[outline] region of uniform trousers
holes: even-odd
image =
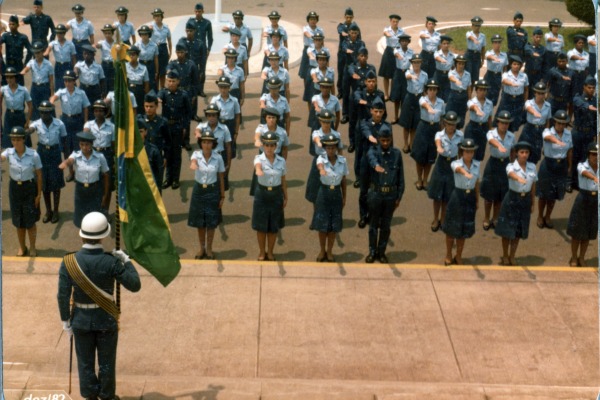
[[[397,193],[393,191],[385,193],[378,191],[376,185],[368,192],[369,222],[369,249],[370,253],[376,253],[380,255],[385,254],[389,239],[391,230],[391,222],[393,214],[395,210],[395,204],[397,197]]]
[[[80,385],[81,396],[86,398],[97,397],[104,399],[113,399],[115,395],[116,385],[116,375],[115,371],[116,363],[116,354],[118,338],[118,330],[86,330],[74,328],[73,329]],[[96,353],[98,357],[98,373],[96,373]]]

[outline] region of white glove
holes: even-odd
[[[63,327],[63,329],[68,336],[70,337],[73,335],[73,331],[71,326],[69,322],[70,321],[62,321]]]
[[[120,260],[124,264],[130,261],[130,258],[124,251],[120,250],[113,249],[112,254],[112,255]]]

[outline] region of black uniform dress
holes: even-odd
[[[475,232],[476,194],[475,189],[476,184],[479,177],[480,167],[479,161],[473,160],[469,172],[474,176],[469,181],[464,175],[454,172],[455,188],[454,189],[447,205],[445,219],[442,223],[442,229],[445,234],[456,239],[466,239],[472,237]],[[458,166],[466,168],[462,158],[452,162],[451,167],[455,172]]]
[[[569,218],[567,228],[567,234],[575,240],[585,241],[597,239],[598,231],[598,187],[591,179],[587,178],[581,174],[585,171],[597,175],[591,167],[588,160],[578,164],[579,192],[573,204]]]
[[[444,150],[443,154],[438,154],[427,188],[429,198],[436,201],[448,202],[454,188],[454,176],[451,167],[451,162],[457,158],[458,151],[458,147],[463,140],[464,136],[461,131],[456,130],[452,138],[449,138],[444,129],[436,134],[435,139],[439,139]]]
[[[101,308],[90,308],[95,306],[94,302],[77,284],[69,274],[63,260],[59,270],[58,301],[59,310],[62,321],[71,321],[75,342],[75,346],[80,384],[80,395],[85,398],[115,399],[116,375],[115,371],[118,336],[118,324],[115,318]],[[119,260],[111,255],[104,253],[101,244],[92,245],[86,244],[74,255],[83,273],[98,287],[110,295],[114,293],[115,280],[132,292],[139,292],[141,285],[139,276],[131,261],[124,264]],[[69,305],[72,293],[74,301],[74,311],[71,318]],[[98,373],[96,373],[96,356],[98,365]]]
[[[342,214],[343,204],[343,195],[341,185],[341,181],[348,173],[348,165],[345,157],[338,155],[335,165],[331,165],[326,154],[317,158],[317,164],[323,164],[327,175],[319,177],[320,182],[310,229],[325,233],[336,232],[341,232],[343,224]]]
[[[404,192],[405,186],[402,156],[398,149],[391,147],[384,152],[379,145],[370,149],[367,156],[370,169],[369,170],[371,185],[367,197],[369,208],[369,250],[371,254],[375,253],[381,255],[385,254],[391,230],[391,222],[393,214],[395,210],[395,202],[401,200]],[[385,173],[378,173],[374,168],[378,165],[385,169]]]

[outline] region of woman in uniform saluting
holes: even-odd
[[[83,217],[89,213],[94,211],[107,213],[107,209],[109,201],[110,191],[109,167],[103,154],[95,151],[92,146],[95,139],[93,134],[86,132],[77,133],[79,140],[80,151],[75,151],[65,160],[58,167],[63,170],[68,167],[74,166],[76,180],[73,221],[76,227],[80,228]]]
[[[283,211],[287,203],[287,185],[285,177],[287,172],[285,159],[275,154],[276,147],[279,139],[277,134],[273,132],[266,132],[261,137],[264,152],[254,158],[254,166],[258,182],[255,193],[252,217],[252,228],[256,231],[259,249],[258,261],[275,261],[273,251],[277,234],[280,229],[284,227],[284,218]]]
[[[17,228],[18,239],[20,248],[16,256],[24,257],[28,255],[36,257],[36,237],[37,233],[36,224],[40,217],[40,202],[42,191],[42,165],[38,152],[25,146],[25,131],[23,127],[17,126],[12,128],[9,134],[12,146],[1,153],[2,161],[8,160],[10,177],[9,192],[9,199],[13,225]],[[26,231],[29,237],[30,249],[25,246],[25,237]]]

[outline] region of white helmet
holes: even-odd
[[[83,218],[80,231],[79,233],[80,237],[88,239],[101,239],[107,237],[110,233],[111,229],[109,224],[105,215],[99,212],[90,212]]]

